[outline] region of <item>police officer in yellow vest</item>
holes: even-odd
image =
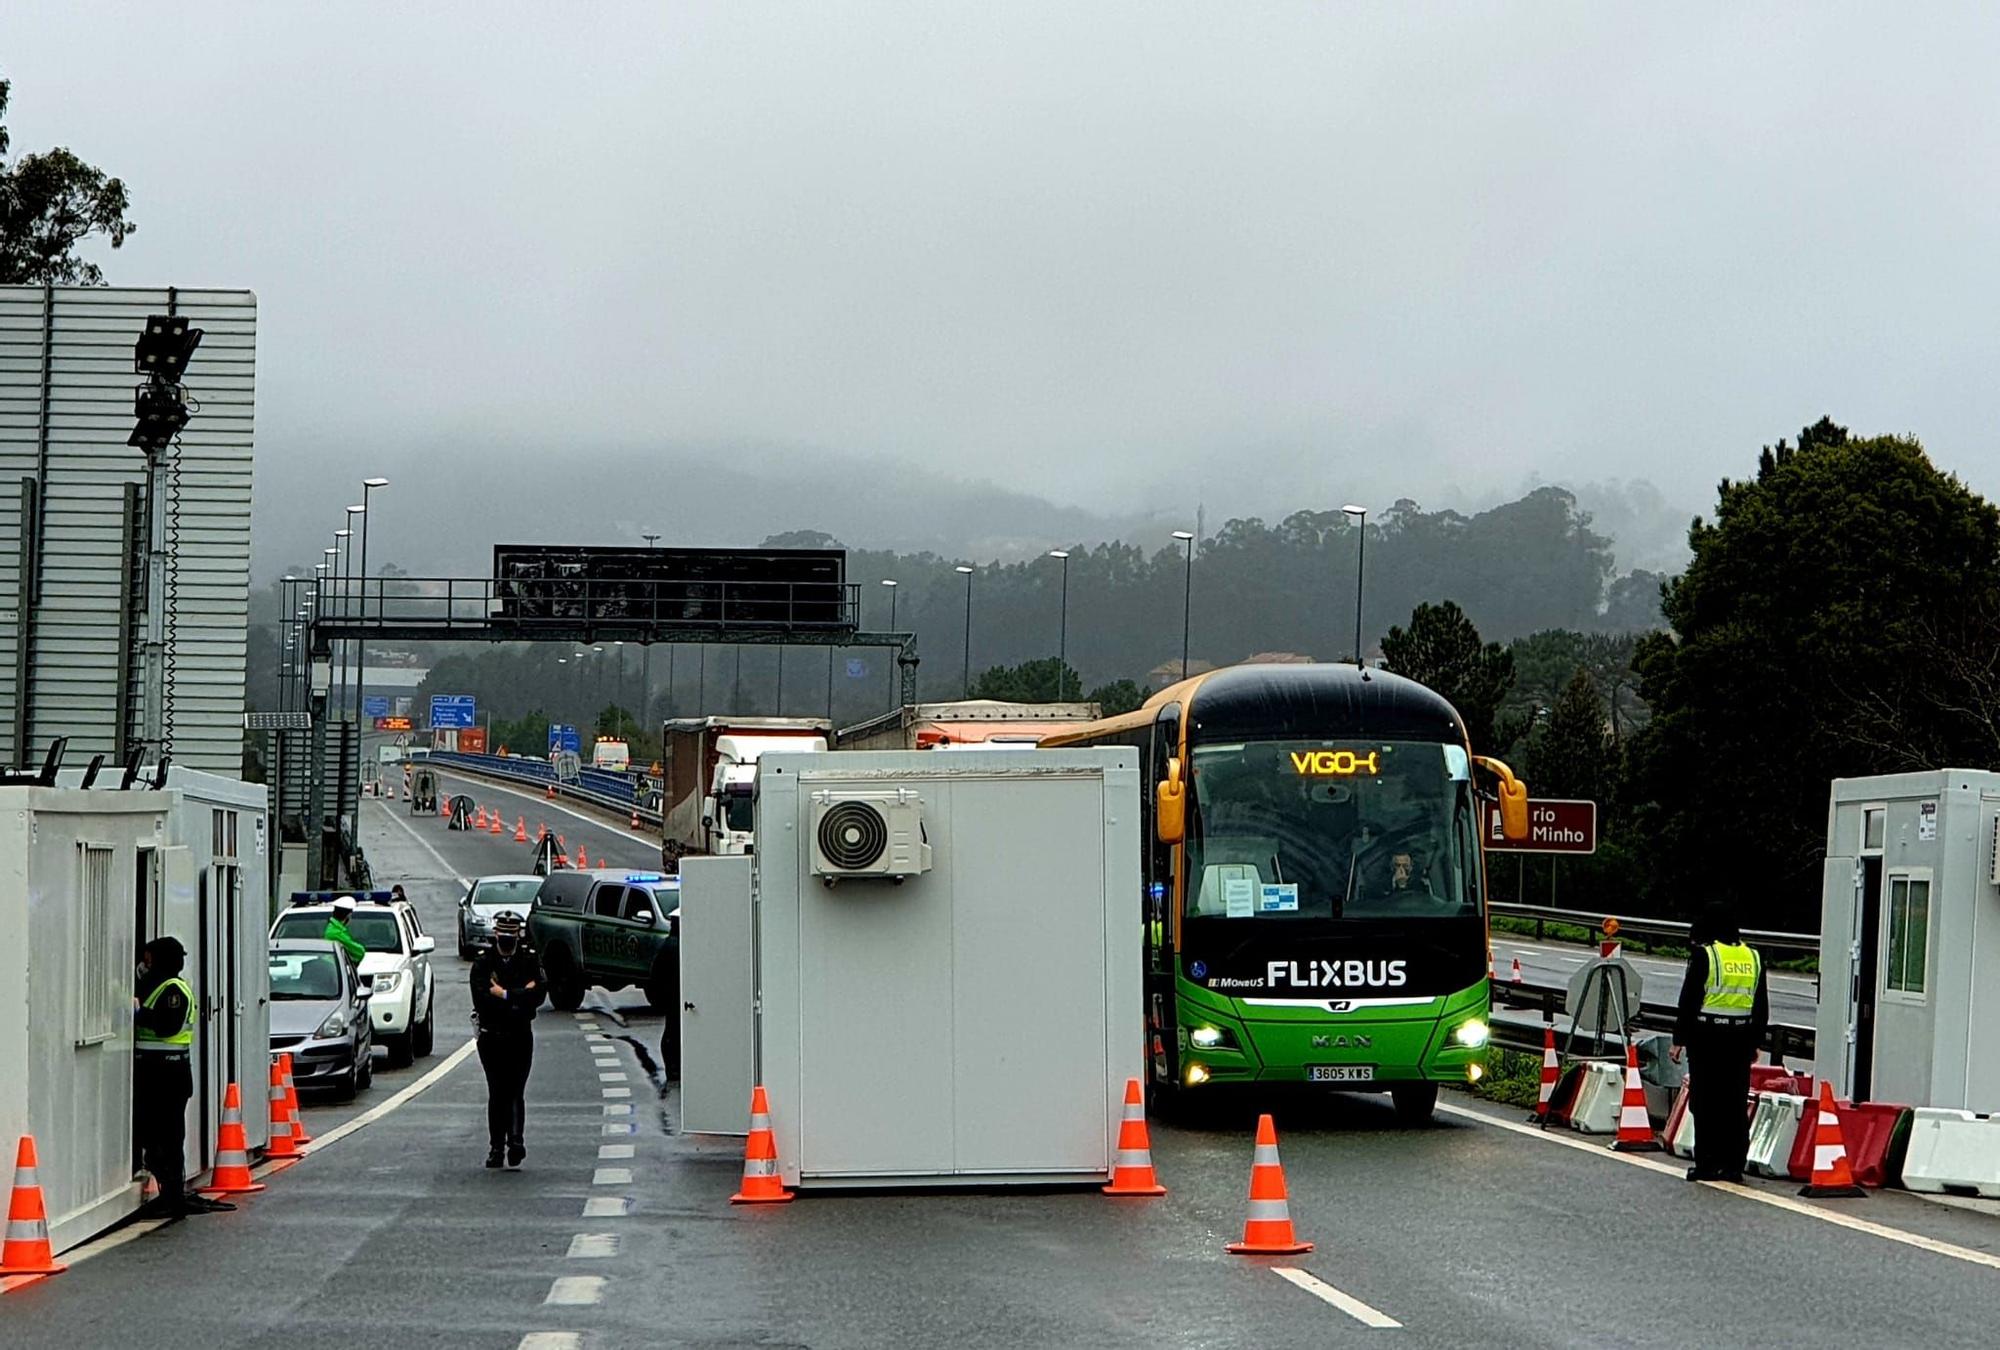
[[[1750,1071],[1768,1024],[1768,1001],[1764,966],[1757,952],[1742,943],[1740,931],[1727,906],[1711,905],[1691,927],[1693,946],[1680,995],[1672,1058],[1678,1063],[1684,1046],[1689,1053],[1689,1106],[1695,1121],[1695,1166],[1688,1171],[1688,1179],[1741,1182],[1748,1145],[1747,1101]]]
[[[136,1132],[144,1165],[158,1184],[158,1209],[170,1216],[233,1209],[234,1205],[186,1193],[183,1178],[186,1106],[192,1094],[191,1057],[196,1016],[193,991],[181,974],[185,961],[184,947],[171,936],[151,940],[142,951],[134,1007],[135,1039],[134,1107]]]

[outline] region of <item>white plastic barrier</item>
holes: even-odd
[[[1581,1132],[1595,1134],[1611,1134],[1617,1131],[1623,1092],[1623,1065],[1607,1062],[1591,1062],[1584,1065],[1570,1117],[1571,1127]]]
[[[1988,1198],[2000,1198],[2000,1118],[1945,1108],[1917,1108],[1913,1113],[1910,1135],[1902,1176],[1903,1185],[1913,1192],[1942,1193],[1948,1190],[1971,1191]]]
[[[1803,1096],[1777,1093],[1758,1094],[1756,1112],[1751,1121],[1749,1144],[1745,1170],[1760,1176],[1781,1179],[1789,1177],[1790,1159],[1807,1102]]]

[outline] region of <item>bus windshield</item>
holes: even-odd
[[[1480,905],[1475,805],[1466,750],[1455,743],[1340,740],[1276,740],[1193,747],[1187,839],[1186,918],[1279,924],[1311,919],[1419,920],[1477,915]]]

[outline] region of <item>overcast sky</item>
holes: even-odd
[[[2000,266],[2000,9],[1990,5],[1762,6],[968,4],[97,5],[10,0],[0,12],[0,71],[12,79],[15,152],[65,144],[128,182],[139,233],[104,265],[113,282],[254,287],[260,306],[259,502],[325,476],[329,515],[350,479],[452,446],[477,446],[519,499],[528,454],[560,485],[591,453],[695,448],[759,463],[803,453],[901,460],[1120,517],[1142,510],[1276,515],[1301,504],[1479,501],[1540,481],[1650,480],[1676,509],[1706,509],[1717,477],[1747,471],[1757,446],[1827,412],[1862,431],[1911,431],[1977,488],[2000,494],[1994,436]],[[671,484],[576,483],[580,491],[689,493]]]

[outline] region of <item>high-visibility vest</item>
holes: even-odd
[[[194,1035],[194,1001],[191,986],[181,977],[170,977],[159,984],[145,999],[143,1006],[149,1011],[167,989],[177,989],[186,1001],[187,1011],[180,1029],[171,1035],[163,1037],[142,1025],[136,1029],[135,1049],[141,1052],[185,1052],[192,1046]]]
[[[1760,968],[1760,958],[1754,950],[1745,945],[1716,942],[1707,947],[1707,974],[1701,1011],[1704,1016],[1714,1018],[1747,1019],[1751,1016]]]

